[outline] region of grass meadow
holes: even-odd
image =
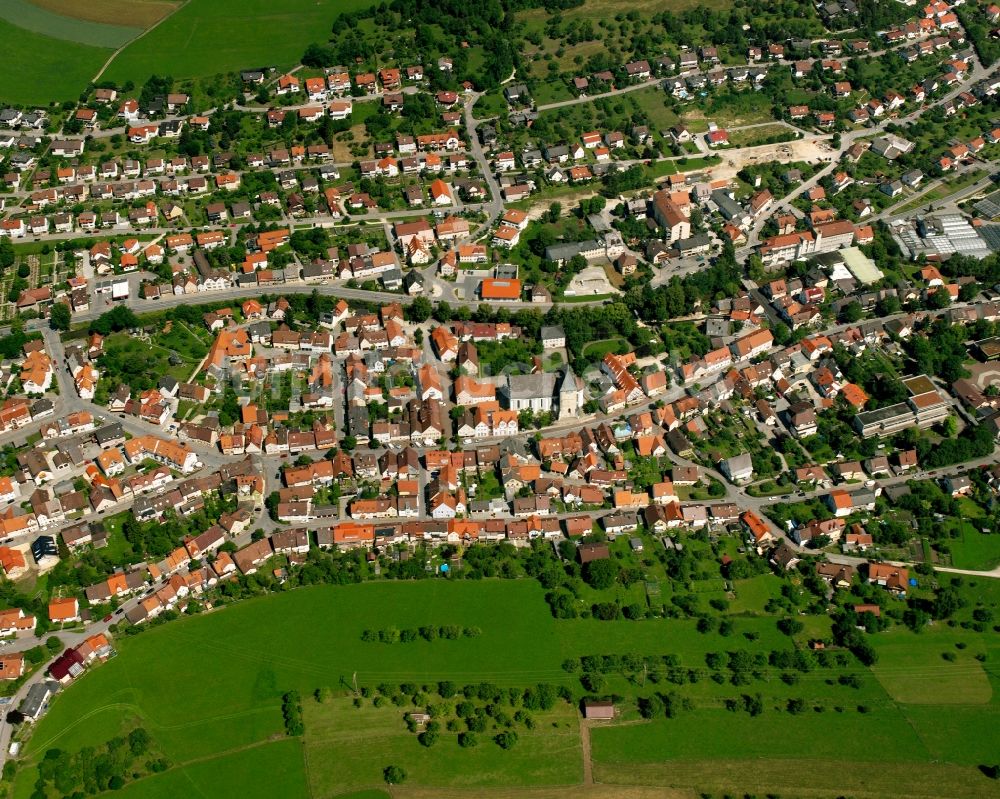
[[[367,7],[371,0],[283,0],[278,4],[264,0],[189,0],[182,7],[142,38],[125,48],[110,65],[104,77],[120,83],[130,80],[141,86],[152,74],[166,74],[178,79],[205,77],[227,72],[274,65],[285,69],[297,64],[308,43],[327,41],[333,22],[340,12]]]
[[[537,725],[506,753],[487,739],[471,750],[459,748],[454,733],[443,732],[434,748],[424,750],[402,722],[408,707],[364,703],[357,709],[344,690],[356,678],[359,684],[448,681],[526,687],[542,681],[568,686],[579,696],[579,679],[562,667],[565,659],[600,653],[675,654],[686,669],[702,669],[707,652],[786,650],[792,641],[777,631],[774,617],[756,615],[771,593],[761,577],[738,582],[732,636],[697,632],[693,621],[672,619],[609,622],[553,619],[543,599],[543,590],[535,581],[375,582],[343,587],[319,586],[249,601],[118,640],[119,655],[66,688],[29,738],[13,797],[27,799],[33,790],[35,762],[51,747],[76,750],[142,725],[171,765],[168,771],[125,786],[127,799],[189,795],[302,796],[325,797],[378,788],[385,765],[401,765],[409,775],[404,791],[439,788],[470,798],[489,787],[530,790],[581,783],[582,748],[576,710],[564,703],[536,716]],[[638,684],[609,673],[605,690],[625,697],[676,690],[694,704],[672,719],[642,721],[626,699],[624,723],[592,729],[592,762],[597,782],[688,790],[779,791],[785,794],[874,796],[893,777],[896,795],[987,796],[994,786],[974,767],[995,760],[996,678],[990,665],[1000,652],[991,638],[944,627],[917,634],[896,630],[874,638],[881,657],[876,668],[812,669],[786,684],[774,668],[744,687],[702,677],[681,687],[666,681]],[[364,629],[414,628],[430,624],[480,627],[479,637],[391,644],[361,641]],[[281,695],[294,688],[303,694],[305,736],[286,740],[280,709]],[[760,693],[765,710],[758,718],[725,710],[724,699]],[[321,686],[341,693],[320,705],[311,696]],[[784,706],[791,697],[805,700],[804,712],[789,715]],[[835,678],[845,672],[855,675],[853,687]],[[828,781],[831,767],[839,774],[835,789]],[[954,663],[941,655],[956,652]]]

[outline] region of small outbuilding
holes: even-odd
[[[611,720],[615,718],[615,708],[613,703],[609,701],[585,700],[583,704],[584,717],[589,720]]]

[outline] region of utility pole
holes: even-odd
[[[356,696],[359,692],[357,681],[357,672],[355,671],[352,676],[353,685]]]

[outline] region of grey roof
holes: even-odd
[[[512,399],[527,399],[543,397],[550,397],[554,396],[557,374],[549,372],[543,372],[527,375],[507,375],[505,384],[501,386],[501,391]]]
[[[729,220],[744,214],[743,208],[724,191],[720,189],[716,189],[711,194],[711,199],[716,205],[725,219]]]
[[[710,246],[711,242],[711,238],[706,234],[699,234],[686,239],[680,240],[675,243],[676,248],[682,253],[688,250],[692,250],[699,249]]]
[[[579,242],[569,242],[551,245],[545,249],[545,259],[553,261],[558,261],[567,260],[582,252],[590,250],[598,249],[602,246],[597,240],[588,240]]]
[[[748,453],[743,453],[734,456],[723,461],[731,474],[735,474],[741,472],[752,469],[752,456]]]
[[[58,688],[58,684],[52,681],[45,681],[32,685],[29,689],[27,694],[20,706],[21,712],[33,719],[37,718],[48,700],[55,692]]]

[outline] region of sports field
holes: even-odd
[[[50,102],[58,102],[76,99],[113,51],[108,48],[91,46],[54,38],[17,27],[0,16],[0,49],[3,53],[4,80],[0,82],[0,101],[18,104],[48,106]]]
[[[286,69],[298,63],[307,45],[313,42],[325,42],[338,13],[372,5],[371,0],[190,0],[145,36],[125,48],[114,60],[103,77],[121,83],[131,79],[139,86],[153,74],[167,74],[179,79],[209,76],[232,71],[273,65]]]
[[[450,796],[481,796],[488,787],[578,786],[583,777],[583,749],[575,710],[564,702],[536,715],[536,728],[519,732],[520,742],[508,752],[487,741],[472,749],[459,748],[454,733],[442,733],[436,746],[425,750],[402,723],[409,705],[354,703],[344,686],[435,682],[439,680],[523,688],[541,682],[564,685],[580,696],[579,676],[564,669],[564,661],[593,653],[676,654],[682,666],[703,672],[707,653],[751,647],[756,651],[787,650],[792,642],[776,630],[774,617],[731,616],[733,634],[698,633],[692,620],[600,621],[589,619],[558,621],[551,616],[536,581],[376,582],[344,587],[320,586],[249,601],[118,640],[119,655],[67,688],[34,730],[15,784],[14,799],[31,797],[36,760],[54,746],[71,752],[104,741],[141,723],[170,764],[169,770],[125,786],[128,799],[180,795],[302,796],[329,797],[352,790],[378,789],[385,765],[402,765],[410,777],[401,791],[439,787]],[[1000,709],[994,663],[1000,652],[994,636],[942,629],[923,633],[893,632],[876,641],[882,657],[874,673],[852,660],[853,686],[838,683],[839,670],[813,668],[788,684],[770,667],[745,687],[703,676],[680,684],[631,681],[609,673],[606,689],[624,697],[677,690],[694,706],[672,719],[641,721],[628,698],[623,723],[591,732],[593,773],[599,783],[684,790],[777,791],[791,796],[876,795],[890,775],[896,782],[893,795],[988,796],[995,787],[975,767],[990,760]],[[433,625],[476,626],[479,636],[388,644],[362,641],[363,631],[391,626],[402,629]],[[303,696],[305,733],[301,739],[285,739],[280,696],[294,688]],[[723,701],[744,693],[761,694],[764,712],[757,717],[724,709]],[[311,698],[316,688],[331,688],[340,695],[320,705]],[[804,710],[792,715],[784,707],[790,697],[804,699]],[[835,787],[828,782],[830,767],[839,774]],[[871,770],[880,770],[880,783],[869,783]],[[953,663],[940,654],[958,651]]]

